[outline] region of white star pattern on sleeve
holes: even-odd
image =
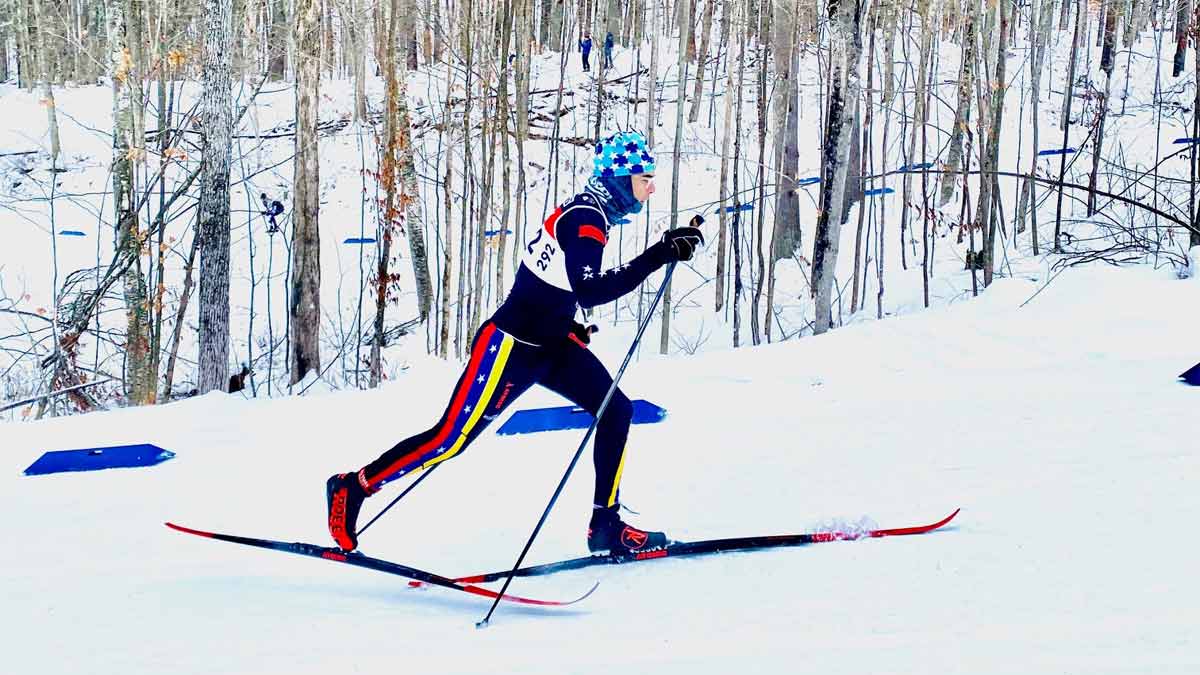
[[[589,272],[585,272],[583,275],[583,279],[586,280],[592,279],[594,275],[593,274]]]
[[[584,266],[582,269],[583,272],[588,273],[592,272],[592,268],[589,266]]]
[[[481,384],[485,382],[485,377],[486,376],[480,375],[477,379],[476,381]]]

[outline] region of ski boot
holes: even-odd
[[[369,494],[360,482],[358,472],[337,474],[330,477],[326,482],[329,531],[338,546],[345,551],[353,551],[357,546],[357,519],[362,503]]]
[[[610,507],[594,507],[588,531],[588,549],[593,553],[605,552],[616,555],[635,553],[665,547],[669,542],[664,532],[647,531],[636,528],[623,522],[618,513],[619,506],[615,505]]]

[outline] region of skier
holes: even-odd
[[[608,32],[605,39],[604,46],[604,68],[609,68],[613,66],[612,53],[614,42],[613,33]]]
[[[626,215],[638,213],[654,190],[655,160],[642,133],[622,132],[607,137],[595,146],[594,173],[581,192],[555,209],[528,239],[513,286],[501,307],[479,329],[472,342],[470,359],[451,395],[447,409],[432,428],[404,440],[361,469],[332,476],[327,481],[328,529],[342,550],[355,550],[357,518],[364,499],[378,492],[385,483],[419,469],[427,469],[462,452],[504,409],[536,382],[595,415],[613,381],[603,363],[587,349],[595,326],[584,326],[573,319],[579,306],[588,308],[611,302],[636,289],[653,272],[672,261],[687,261],[704,241],[701,230],[691,226],[671,229],[637,257],[620,266],[603,269],[602,256],[612,225]],[[632,410],[630,399],[617,388],[598,422],[594,442],[595,486],[587,542],[590,551],[622,553],[666,546],[665,533],[638,529],[623,522],[619,514],[619,489]]]
[[[589,33],[585,31],[582,38],[579,43],[580,48],[582,55],[583,72],[590,72],[589,58],[592,47],[592,41]]]

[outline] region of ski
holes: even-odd
[[[300,542],[288,542],[203,531],[168,522],[166,526],[177,531],[206,538],[261,548],[291,553],[365,568],[408,578],[415,585],[429,584],[488,598],[497,599],[520,604],[542,606],[567,606],[581,601],[591,595],[598,586],[598,582],[584,594],[572,600],[560,601],[543,600],[508,594],[501,595],[489,589],[477,587],[468,582],[462,582],[405,565],[372,557],[356,552],[347,553],[341,549]]]
[[[713,554],[738,551],[752,551],[773,548],[799,546],[817,543],[921,534],[936,530],[946,525],[959,513],[958,509],[941,520],[931,524],[909,527],[852,532],[830,531],[796,534],[756,536],[671,543],[662,548],[635,553],[593,555],[519,568],[514,575],[520,577],[537,576],[601,565],[610,565],[661,559]],[[507,577],[510,569],[487,573],[454,578],[457,583],[475,584],[493,582]],[[419,581],[412,581],[409,585],[415,587],[422,585]]]

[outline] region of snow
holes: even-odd
[[[929,309],[923,308],[920,265],[898,266],[898,192],[874,201],[888,212],[885,320],[875,321],[875,279],[868,279],[867,310],[837,312],[846,326],[820,336],[731,351],[731,320],[712,312],[713,245],[676,274],[671,355],[657,357],[658,323],[623,381],[624,391],[668,408],[666,421],[633,429],[621,490],[632,522],[685,539],[810,531],[836,525],[895,527],[931,522],[962,506],[952,526],[928,535],[591,569],[513,582],[512,592],[535,597],[571,598],[600,581],[597,593],[570,609],[501,606],[487,630],[473,628],[489,602],[440,589],[417,590],[388,575],[180,535],[162,522],[245,535],[325,543],[324,478],[361,465],[438,418],[461,364],[428,357],[420,333],[389,349],[386,384],[360,392],[331,376],[307,380],[288,398],[277,361],[271,399],[263,363],[255,370],[259,396],[214,394],[152,407],[0,426],[0,510],[11,514],[9,545],[0,549],[5,673],[68,674],[416,672],[639,673],[1193,673],[1200,670],[1200,602],[1191,532],[1200,515],[1194,480],[1200,465],[1195,429],[1200,390],[1174,381],[1199,357],[1200,251],[1172,243],[1144,265],[1066,267],[1006,238],[1001,276],[976,298],[953,236],[938,238]],[[452,576],[511,566],[579,442],[582,431],[503,437],[487,433],[392,510],[362,538],[366,553]],[[56,238],[60,275],[108,259],[111,207],[96,197],[107,181],[110,90],[82,87],[57,91],[65,153],[56,227],[85,230],[86,238]],[[322,216],[326,358],[333,358],[358,306],[359,252],[340,243],[359,232],[362,196],[358,143],[375,142],[350,128],[322,140]],[[24,166],[42,181],[0,185],[0,292],[31,313],[49,306],[52,286],[44,155],[4,158],[5,182]],[[244,211],[235,214],[233,352],[240,360],[272,320],[276,337],[283,335],[285,247]],[[1155,132],[1167,146],[1190,122],[1170,116],[1153,129],[1153,44],[1144,40],[1135,53],[1128,116],[1110,118],[1109,135],[1125,141],[1123,162],[1148,166]],[[150,442],[178,455],[153,468],[24,477],[20,471],[47,450]],[[582,555],[592,485],[591,457],[585,455],[526,561],[532,563]],[[712,208],[720,143],[704,124],[687,127],[680,200],[685,216]],[[233,195],[234,208],[255,209],[260,190],[290,205],[290,138],[261,145],[234,174],[257,174]],[[0,152],[45,148],[44,112],[34,96],[3,84],[0,95],[9,123],[0,126]],[[636,298],[601,309],[593,349],[615,369],[635,332]],[[547,195],[547,173],[532,171],[528,218],[534,223],[590,170],[588,151],[566,148],[559,168],[560,192]],[[789,336],[812,320],[802,268],[780,266],[777,305]],[[651,237],[667,226],[674,107],[661,109],[659,191],[649,210]],[[269,130],[293,114],[289,87],[265,90],[240,131]],[[1014,101],[1007,114],[1001,167],[1027,169],[1031,137]],[[1041,147],[1054,147],[1066,59],[1052,56],[1053,85],[1044,84]],[[802,138],[815,138],[817,70],[804,59]],[[324,81],[321,120],[349,111],[349,82]],[[444,72],[417,75],[408,93],[417,109],[445,91]],[[1066,229],[1082,238],[1113,233],[1070,202]],[[534,89],[558,87],[557,55],[535,64]],[[640,250],[646,220],[622,229],[618,257]],[[848,280],[855,227],[845,228],[839,281]],[[402,480],[368,503],[363,522],[404,488]],[[588,127],[583,105],[564,118],[563,136]],[[513,410],[563,402],[535,389]],[[179,232],[167,268],[178,275],[188,238]],[[942,49],[940,82],[955,77],[957,53]],[[919,160],[880,146],[888,170]],[[1013,97],[1023,88],[1028,64],[1012,59]],[[544,143],[530,143],[528,159],[549,169]],[[1041,211],[1043,247],[1051,233],[1052,199]],[[816,150],[801,157],[800,176],[816,174]],[[389,317],[408,318],[415,303],[408,293]],[[617,49],[617,71],[632,70],[633,54]],[[1167,99],[1191,101],[1191,91],[1173,84]],[[574,58],[567,87],[586,85]],[[4,335],[35,328],[5,318]],[[119,356],[106,352],[102,367],[119,373]],[[186,330],[182,358],[195,354],[194,337]],[[1163,174],[1184,177],[1186,162],[1176,161]],[[194,84],[181,93],[181,109],[198,94]],[[192,365],[184,362],[176,387],[183,390]],[[1118,58],[1113,98],[1127,66]],[[247,320],[252,292],[259,323]],[[872,186],[900,186],[895,175]]]
[[[512,592],[547,598],[568,598],[600,580],[598,593],[568,610],[501,606],[487,630],[474,629],[488,602],[438,589],[414,590],[391,576],[181,535],[162,526],[163,520],[254,536],[324,542],[323,478],[361,463],[439,414],[443,400],[413,392],[448,391],[449,368],[421,370],[379,389],[260,401],[215,394],[149,409],[128,409],[1,428],[7,468],[0,508],[11,514],[9,543],[0,554],[9,672],[238,673],[377,672],[395,667],[435,673],[763,672],[1030,673],[1190,673],[1200,666],[1191,528],[1200,515],[1193,483],[1200,465],[1194,430],[1198,390],[1173,381],[1195,358],[1200,288],[1163,270],[1088,268],[1071,270],[1022,308],[1037,286],[1007,279],[973,302],[756,349],[644,360],[627,373],[624,389],[668,407],[664,423],[633,428],[623,487],[624,500],[643,514],[631,519],[683,539],[803,531],[836,521],[892,527],[931,522],[963,506],[953,525],[929,535],[584,570],[513,582]],[[447,574],[466,574],[510,565],[580,439],[580,431],[509,437],[488,434],[410,495],[363,537],[365,552]],[[18,473],[46,449],[152,441],[179,454],[158,467],[26,478]],[[530,563],[583,554],[592,469],[582,461],[528,558]],[[595,348],[610,365],[618,364],[624,345],[598,335]],[[402,489],[404,480],[367,504],[368,517]],[[531,392],[516,408],[552,401],[548,393]]]

